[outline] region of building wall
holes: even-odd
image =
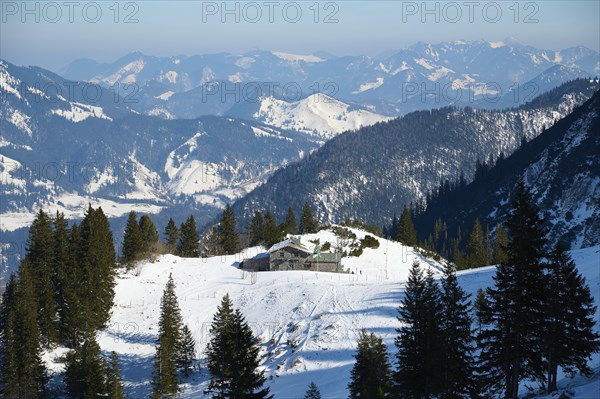
[[[281,270],[304,270],[304,264],[309,254],[307,253],[292,247],[286,247],[270,253],[270,270],[274,271]]]

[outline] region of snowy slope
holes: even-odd
[[[259,272],[256,284],[251,284],[250,277],[235,267],[238,262],[263,250],[259,248],[250,249],[245,253],[232,256],[203,259],[184,259],[169,255],[160,257],[156,262],[143,264],[135,272],[120,274],[116,288],[115,306],[109,328],[100,334],[99,341],[103,351],[117,350],[121,362],[128,397],[137,398],[147,397],[150,391],[150,379],[159,312],[160,298],[169,274],[173,274],[184,321],[191,329],[198,345],[201,369],[183,385],[182,398],[203,398],[208,378],[203,361],[210,323],[222,296],[229,292],[236,307],[241,309],[261,342],[261,354],[268,385],[276,398],[301,398],[309,382],[315,380],[325,398],[344,398],[360,329],[365,328],[382,336],[391,353],[395,353],[393,342],[398,324],[396,310],[403,296],[404,284],[411,262],[416,259],[439,275],[439,264],[423,258],[412,250],[397,243],[380,239],[379,249],[366,249],[360,258],[344,258],[342,264],[359,274],[340,274],[305,272]],[[600,279],[600,246],[574,252],[574,256],[598,300]],[[494,267],[460,273],[460,282],[470,294],[491,284]],[[580,380],[562,380],[559,386],[573,385],[578,399],[596,398],[600,390],[597,381]],[[323,231],[315,235],[303,236],[304,244],[315,238],[337,244],[332,232]],[[59,350],[45,356],[54,370],[61,371],[60,365],[51,362],[55,355],[63,352]],[[600,357],[595,355],[592,366],[597,369],[600,365]],[[353,229],[360,239],[366,233]],[[388,276],[386,280],[386,252]]]
[[[363,126],[368,126],[382,121],[386,121],[392,118],[377,114],[361,109],[352,109],[349,105],[324,94],[315,94],[299,101],[288,102],[270,97],[263,99],[258,110],[253,116],[257,120],[266,124],[281,128],[295,130],[318,136],[324,139],[328,139],[344,131],[355,130]]]

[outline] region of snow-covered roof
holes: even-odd
[[[275,244],[270,248],[269,248],[268,252],[271,253],[284,248],[291,247],[309,254],[313,252],[307,248],[301,243],[299,239],[292,237],[285,240]]]

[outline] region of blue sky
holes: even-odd
[[[68,5],[62,0],[54,2],[28,2],[0,0],[0,57],[18,64],[37,65],[56,70],[77,58],[87,57],[102,61],[111,61],[133,50],[159,56],[223,52],[241,53],[255,48],[305,54],[323,50],[339,55],[354,54],[376,55],[386,50],[403,48],[419,41],[430,42],[464,39],[501,40],[506,37],[512,37],[524,44],[555,50],[582,44],[597,51],[600,47],[600,1],[458,1],[454,2],[388,1],[295,1],[216,2],[208,1],[74,1]]]

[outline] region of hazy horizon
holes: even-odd
[[[21,64],[3,56],[0,58],[19,66],[36,66],[56,72],[76,61],[80,60],[87,59],[100,63],[112,63],[130,54],[136,53],[140,53],[145,56],[161,58],[176,57],[191,57],[199,55],[209,55],[213,54],[226,53],[234,55],[243,55],[255,51],[279,52],[296,55],[315,55],[321,53],[328,53],[336,57],[365,55],[374,58],[378,58],[389,52],[388,56],[417,44],[423,41],[419,41],[402,47],[385,49],[376,53],[367,54],[365,53],[355,53],[349,54],[323,50],[318,50],[304,53],[288,51],[281,49],[255,48],[250,48],[244,51],[234,52],[225,51],[187,54],[171,54],[167,53],[161,54],[157,54],[145,52],[138,49],[133,49],[113,58],[108,57],[102,59],[95,57],[74,57],[63,64],[49,66],[41,64]],[[488,42],[500,42],[509,38],[497,39],[471,39],[458,38],[435,42],[425,43],[435,45],[441,43],[465,41],[468,42],[475,42],[479,41]],[[513,37],[511,39],[525,46],[530,46],[545,50],[554,51],[561,51],[572,47],[583,46],[597,52],[599,51],[580,44],[574,44],[570,46],[558,48],[537,47],[519,40]]]
[[[370,1],[306,2],[250,2],[164,1],[150,1],[109,3],[97,2],[50,3],[5,1],[1,2],[0,57],[18,65],[36,65],[56,71],[77,59],[90,58],[100,62],[110,62],[135,51],[159,57],[219,53],[241,54],[256,49],[297,54],[312,54],[321,50],[337,55],[367,55],[373,57],[387,51],[405,48],[420,41],[430,43],[460,40],[476,40],[497,41],[512,37],[522,44],[554,51],[581,45],[600,52],[599,1],[503,2],[416,2]]]

